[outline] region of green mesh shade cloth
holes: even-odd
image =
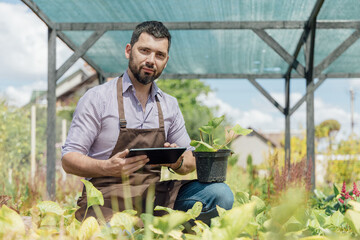
[[[32,0],[53,23],[98,23],[123,22],[134,23],[150,20],[156,20],[166,22],[236,22],[257,21],[261,22],[278,21],[307,21],[316,3],[316,0],[258,0],[254,1],[246,0],[90,0]],[[185,29],[183,30],[170,30],[173,38],[168,65],[164,73],[171,74],[254,74],[258,76],[262,74],[284,74],[288,69],[289,64],[250,29]],[[114,75],[125,70],[127,66],[127,60],[124,55],[125,45],[129,42],[132,30],[107,31],[89,50],[86,54],[104,73],[110,73]],[[325,0],[317,18],[318,21],[360,21],[360,0]],[[357,29],[343,28],[335,29],[325,28],[316,30],[315,52],[314,65],[319,64]],[[360,73],[360,41],[356,40],[344,53],[322,71],[322,73]],[[279,43],[291,56],[294,52],[304,29],[265,29],[266,33]],[[76,46],[80,46],[92,33],[92,31],[64,31],[64,33]],[[304,66],[305,64],[303,49],[296,59]]]

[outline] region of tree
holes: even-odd
[[[197,79],[182,79],[184,80],[176,79],[161,79],[156,82],[159,88],[168,94],[176,98],[177,98],[180,108],[184,117],[186,128],[191,139],[199,139],[199,127],[206,125],[208,121],[214,117],[213,114],[216,109],[208,107],[198,100],[197,97],[202,94],[207,94],[212,91],[205,83]],[[217,133],[222,139],[224,134],[221,130],[221,132]]]
[[[320,139],[323,138],[327,138],[329,142],[329,146],[328,148],[331,152],[332,148],[332,140],[336,135],[340,129],[341,128],[341,124],[336,120],[332,119],[329,119],[322,122],[318,125],[316,126],[315,131],[315,136]]]

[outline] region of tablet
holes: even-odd
[[[184,152],[185,152],[186,148],[181,147],[173,148],[169,148],[148,148],[130,149],[128,154],[127,157],[129,157],[141,155],[147,155],[150,160],[147,164],[168,164],[175,163]]]

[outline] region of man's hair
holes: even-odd
[[[163,25],[163,23],[156,21],[148,21],[138,24],[133,32],[130,43],[131,47],[132,46],[137,42],[141,34],[141,33],[145,32],[155,37],[156,38],[167,38],[168,40],[168,50],[169,52],[171,41],[171,36],[168,29]]]

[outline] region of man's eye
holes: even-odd
[[[150,52],[146,49],[140,49],[139,51],[142,53],[147,53]]]
[[[165,55],[161,53],[157,54],[157,57],[160,59],[164,59],[165,57]]]

